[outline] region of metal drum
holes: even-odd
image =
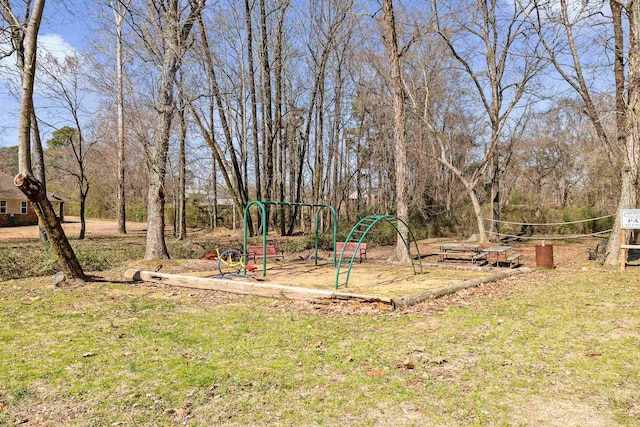
[[[554,268],[553,249],[553,245],[539,245],[535,247],[536,251],[536,268],[552,269]]]

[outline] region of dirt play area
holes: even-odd
[[[467,280],[491,276],[494,272],[489,268],[474,268],[466,269],[462,266],[455,270],[435,267],[425,262],[422,273],[416,264],[417,274],[415,274],[411,266],[381,261],[368,260],[353,265],[347,286],[338,288],[342,292],[347,292],[392,297],[404,296],[408,294],[423,292],[441,287],[457,284]],[[304,263],[269,263],[266,277],[262,277],[262,266],[251,275],[257,280],[264,280],[270,283],[276,283],[291,286],[299,286],[317,289],[333,289],[336,281],[336,269],[330,263],[324,262],[316,266],[312,262]],[[341,269],[340,286],[344,281],[344,276],[348,268],[348,263],[344,263]]]
[[[279,260],[268,259],[267,274],[263,276],[262,259],[249,262],[258,269],[246,272],[246,277],[221,275],[216,260],[195,260],[165,263],[158,272],[197,278],[213,278],[211,289],[252,294],[246,287],[276,286],[275,290],[267,291],[260,289],[254,294],[289,299],[288,290],[280,291],[280,286],[320,291],[334,297],[337,292],[379,298],[390,302],[391,309],[400,306],[399,300],[411,300],[420,301],[504,278],[516,274],[526,276],[536,265],[535,246],[541,242],[514,242],[511,251],[522,254],[520,265],[513,269],[503,264],[499,267],[488,264],[479,265],[471,262],[450,260],[439,262],[437,252],[443,242],[457,243],[465,240],[445,239],[429,239],[418,242],[422,263],[422,273],[416,260],[416,275],[410,265],[387,261],[394,250],[394,246],[377,246],[367,250],[367,258],[362,263],[354,262],[347,285],[336,290],[336,268],[332,266],[332,252],[320,251],[318,265],[313,262],[313,251],[286,254]],[[586,245],[562,242],[554,242],[557,249],[557,261],[566,265],[586,256]],[[154,281],[181,286],[192,287],[188,282],[179,284],[158,276]],[[344,283],[348,263],[343,263],[339,283]],[[152,273],[155,269],[152,265],[135,267]],[[197,282],[196,288],[207,289],[207,283]],[[225,273],[231,271],[225,267]]]
[[[344,261],[341,267],[339,281],[341,291],[363,293],[385,296],[396,296],[412,292],[419,292],[454,284],[467,280],[489,276],[502,269],[488,266],[478,266],[463,262],[455,262],[437,263],[435,257],[429,255],[422,260],[422,273],[419,261],[415,260],[416,275],[411,265],[387,261],[393,249],[392,247],[379,247],[369,250],[367,259],[362,262],[354,261],[347,286],[342,287],[350,263]],[[316,289],[334,289],[336,282],[336,269],[332,264],[332,254],[324,251],[319,257],[318,266],[314,263],[310,254],[289,254],[278,260],[268,259],[266,277],[264,273],[262,261],[259,257],[257,262],[250,261],[250,265],[255,265],[256,270],[246,272],[250,279],[255,281],[305,287]],[[212,262],[213,270],[197,274],[220,275],[216,262]]]

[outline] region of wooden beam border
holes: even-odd
[[[324,303],[343,301],[351,301],[362,303],[372,304],[383,310],[393,310],[395,307],[392,299],[387,297],[372,296],[306,288],[267,283],[258,283],[236,280],[197,277],[137,270],[127,270],[124,275],[125,279],[132,281],[143,281],[161,283],[182,287],[226,292],[247,295],[254,295],[266,297]]]
[[[389,311],[418,304],[427,300],[437,298],[454,293],[460,290],[478,286],[515,275],[532,272],[529,267],[521,267],[501,272],[482,278],[473,279],[454,285],[435,289],[421,293],[397,298],[393,298],[340,292],[266,283],[258,283],[236,280],[188,276],[131,269],[124,272],[124,279],[131,281],[137,281],[161,283],[173,286],[198,289],[219,291],[247,295],[253,295],[274,298],[304,301],[319,303],[333,303],[343,301],[348,301],[365,304],[373,304],[376,308]]]

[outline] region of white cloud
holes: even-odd
[[[71,56],[77,53],[77,50],[70,44],[63,39],[63,37],[57,34],[42,34],[38,36],[38,55],[41,59],[44,55],[49,54],[61,60],[68,56]],[[15,74],[16,60],[15,54],[0,60],[0,80],[5,80],[9,78],[7,75]],[[10,44],[7,39],[0,41],[0,52],[8,52],[10,49]]]
[[[38,40],[39,56],[41,56],[47,52],[58,59],[63,59],[66,57],[75,55],[77,51],[74,47],[67,42],[58,34],[44,34],[39,36]]]
[[[0,60],[0,115],[10,119],[6,121],[0,129],[0,146],[8,144],[14,144],[17,139],[17,119],[16,119],[19,106],[16,96],[19,90],[19,78],[16,66],[16,56],[15,54]],[[42,60],[45,55],[49,54],[59,60],[64,60],[64,58],[78,53],[78,51],[61,36],[57,34],[40,34],[38,37],[38,57]],[[11,44],[6,40],[0,40],[0,52],[9,50]]]

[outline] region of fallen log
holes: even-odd
[[[413,295],[396,298],[393,300],[395,308],[399,308],[411,306],[425,301],[429,299],[438,298],[446,295],[451,294],[463,289],[479,286],[481,284],[487,283],[502,279],[513,275],[531,272],[531,269],[527,267],[520,267],[522,268],[512,269],[507,271],[494,274],[486,277],[468,280],[458,284],[446,287],[436,289]]]
[[[297,287],[266,283],[258,283],[236,280],[196,277],[145,271],[131,269],[124,272],[124,279],[131,281],[140,281],[162,283],[174,286],[199,289],[219,291],[240,294],[321,303],[332,303],[342,301],[349,301],[370,304],[374,304],[377,308],[385,310],[393,310],[395,307],[392,298],[371,296]]]

